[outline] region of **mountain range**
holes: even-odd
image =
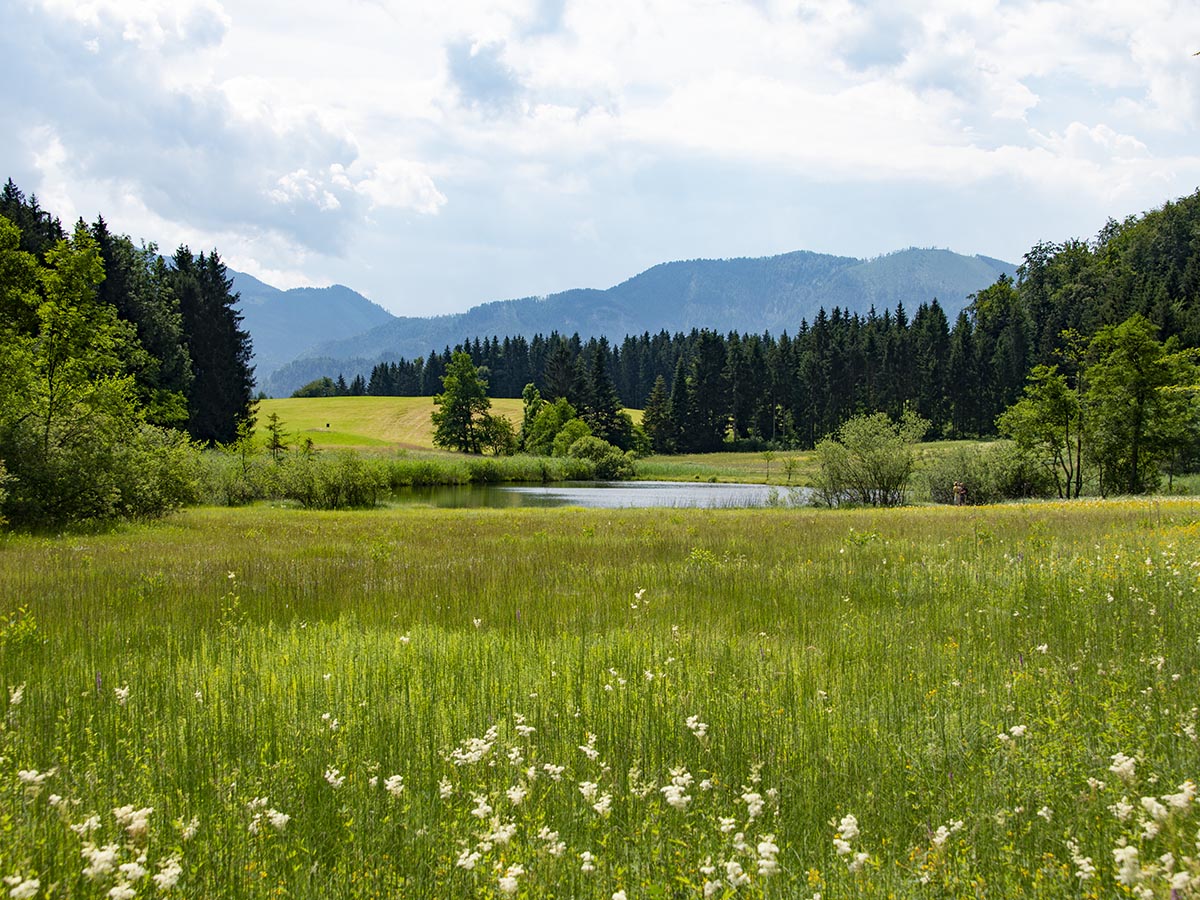
[[[603,336],[619,342],[625,335],[708,328],[720,331],[794,333],[803,321],[811,321],[821,308],[866,313],[873,307],[881,312],[902,303],[911,314],[919,304],[937,298],[951,320],[967,304],[970,295],[1015,272],[1015,265],[985,256],[965,256],[945,249],[909,249],[867,260],[799,251],[771,257],[681,261],[659,264],[607,290],[573,289],[547,296],[488,302],[462,313],[432,317],[397,317],[345,286],[280,290],[248,275],[230,270],[245,326],[252,336],[258,385],[271,396],[284,396],[320,376],[367,374],[378,361],[417,357],[478,337],[578,332],[583,338]]]

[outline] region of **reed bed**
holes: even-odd
[[[1197,840],[1200,504],[1186,499],[819,513],[807,510],[407,510],[331,513],[259,507],[190,510],[161,523],[96,535],[6,538],[0,545],[0,874],[10,897],[627,897],[1192,896],[1200,885]]]

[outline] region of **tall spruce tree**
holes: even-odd
[[[252,350],[249,334],[240,327],[242,318],[236,309],[238,295],[232,292],[232,282],[216,251],[194,257],[186,246],[181,246],[174,255],[171,285],[179,303],[188,350],[192,360],[194,379],[188,403],[188,430],[193,439],[206,443],[231,443],[238,439],[238,425],[252,420],[253,388]]]

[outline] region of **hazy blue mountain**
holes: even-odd
[[[249,275],[229,269],[228,274],[233,280],[233,290],[240,294],[238,309],[243,317],[242,325],[252,336],[257,383],[264,389],[271,374],[285,364],[305,354],[324,342],[354,337],[393,320],[392,314],[349,288],[339,285],[323,288],[299,288],[282,291]]]
[[[318,376],[343,372],[348,380],[383,359],[415,358],[474,337],[580,332],[584,338],[603,335],[618,341],[627,334],[686,331],[706,327],[722,331],[794,333],[803,319],[811,322],[819,309],[836,307],[865,313],[873,306],[881,312],[903,302],[910,316],[919,304],[937,298],[951,320],[966,303],[969,295],[992,284],[1001,273],[1014,274],[1014,265],[982,256],[967,257],[947,250],[911,249],[868,260],[800,251],[767,258],[681,261],[660,264],[607,290],[575,289],[547,296],[486,303],[459,314],[427,318],[392,317],[359,334],[325,332],[327,340],[292,355],[293,362],[272,372],[261,366],[258,381],[271,395],[285,395]],[[259,338],[248,319],[257,349]]]

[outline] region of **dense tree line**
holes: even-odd
[[[183,463],[194,442],[233,442],[252,414],[250,336],[241,327],[230,279],[216,251],[196,256],[183,246],[167,262],[154,247],[111,232],[101,216],[91,226],[80,220],[70,232],[9,180],[0,192],[0,463],[5,471],[0,513],[17,523],[50,526],[70,521],[156,513],[181,501],[185,493]]]
[[[626,336],[619,344],[559,334],[468,339],[419,359],[383,362],[342,389],[327,378],[336,393],[415,396],[437,394],[452,354],[463,351],[486,372],[492,397],[517,397],[532,383],[547,401],[565,397],[575,408],[588,409],[592,373],[601,369],[621,405],[646,409],[646,427],[658,450],[707,451],[729,444],[813,447],[854,415],[884,412],[897,419],[907,408],[929,421],[932,438],[995,435],[997,417],[1019,399],[1033,367],[1059,364],[1075,342],[1139,314],[1158,327],[1160,339],[1175,338],[1183,348],[1200,346],[1200,192],[1141,216],[1107,224],[1093,241],[1039,243],[1026,254],[1015,280],[1005,277],[973,296],[951,323],[935,297],[911,312],[903,307],[861,314],[837,308],[821,310],[812,322],[800,321],[794,334],[722,334],[707,330]]]

